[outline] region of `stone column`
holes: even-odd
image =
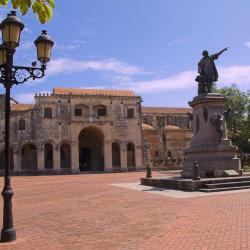
[[[14,147],[13,149],[14,167],[14,171],[19,171],[17,172],[21,171],[21,149]]]
[[[151,161],[150,147],[150,143],[145,139],[143,141],[143,149],[142,147],[143,153],[143,164],[145,168]]]
[[[80,171],[79,168],[79,147],[78,142],[72,142],[70,146],[71,146],[71,168],[72,172],[78,173]]]
[[[124,171],[128,171],[127,164],[127,149],[126,145],[127,147],[126,143],[125,143],[121,145],[121,153],[120,151],[121,159],[121,170]]]
[[[89,117],[93,117],[92,118],[94,117],[93,106],[89,106]]]
[[[41,146],[37,147],[37,170],[39,171],[43,171],[45,169],[44,162],[44,145],[39,145]]]
[[[60,171],[61,167],[60,166],[60,148],[57,146],[55,146],[53,150],[53,169],[57,171]]]
[[[143,155],[142,150],[142,146],[136,145],[135,148],[135,155],[136,167],[137,171],[138,169],[142,169],[144,168],[143,165],[143,157],[142,157]]]
[[[111,172],[113,171],[112,164],[112,149],[111,140],[107,140],[109,141],[104,141],[104,171],[107,172]]]

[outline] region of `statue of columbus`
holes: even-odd
[[[207,93],[211,93],[212,91],[212,84],[218,80],[218,73],[215,65],[214,60],[218,59],[221,54],[228,49],[228,47],[215,54],[209,56],[209,54],[207,50],[204,50],[202,54],[204,56],[203,57],[198,64],[198,71],[199,75],[197,76],[195,80],[199,83],[198,88],[198,94]]]

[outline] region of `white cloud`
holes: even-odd
[[[73,44],[84,45],[88,42],[87,41],[79,40],[74,40],[70,42]]]
[[[20,44],[20,49],[28,50],[33,47],[34,47],[34,51],[35,49],[35,47],[34,42],[29,41],[25,41],[21,43]]]
[[[64,45],[66,44],[62,45],[56,43],[55,46],[56,49],[65,50],[75,50],[81,48],[84,44],[85,46],[87,42],[86,41],[78,40],[74,40],[69,43],[71,44]]]
[[[32,30],[27,27],[26,26],[23,30],[23,32],[31,34],[33,34]]]
[[[133,82],[132,76],[130,75],[108,75],[107,77],[108,79],[112,79],[112,82],[115,83],[119,83],[119,84]]]
[[[219,77],[219,82],[218,80],[219,85],[220,83],[224,86],[229,86],[227,85],[235,84],[239,87],[246,89],[250,89],[250,66],[248,65],[244,66],[240,65],[234,65],[236,66],[222,67],[218,67]]]
[[[124,88],[129,88],[141,93],[157,92],[171,90],[186,90],[192,88],[197,88],[197,83],[195,82],[195,78],[198,73],[194,70],[188,70],[190,71],[185,71],[175,75],[168,77],[150,80],[146,81],[128,82],[126,83],[122,82],[121,85]],[[219,79],[217,83],[218,87],[231,86],[229,85],[235,84],[244,91],[250,89],[250,66],[234,65],[236,66],[222,67],[218,67]]]
[[[170,41],[167,45],[170,46],[181,44],[187,43],[188,42],[194,38],[192,36],[188,36],[186,37],[181,38],[174,40]]]
[[[143,69],[135,66],[130,65],[113,58],[104,59],[100,60],[84,61],[67,58],[60,58],[51,61],[48,66],[47,75],[52,75],[66,73],[74,73],[84,71],[91,71],[110,72],[127,75],[141,74],[146,73]]]
[[[245,45],[246,46],[249,48],[250,48],[250,42],[246,42]]]
[[[73,44],[63,45],[57,45],[56,43],[55,47],[56,49],[65,50],[74,50],[80,48],[81,46],[77,44]]]
[[[169,77],[162,78],[150,80],[148,81],[143,81],[130,83],[120,84],[127,88],[130,88],[138,92],[142,93],[155,92],[167,90],[171,90],[186,89],[194,87],[196,85],[194,80],[197,73],[195,71],[189,70],[191,71],[185,71],[173,76]]]

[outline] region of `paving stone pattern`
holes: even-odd
[[[250,236],[248,230],[250,226],[250,192],[241,192],[210,196],[180,199],[108,185],[114,183],[137,182],[140,177],[144,177],[146,173],[95,174],[60,176],[13,177],[13,188],[15,193],[13,201],[14,219],[18,240],[13,243],[0,244],[0,250],[49,250],[68,249],[72,250],[91,249],[176,249],[250,249]],[[0,199],[0,222],[2,226],[2,199]],[[4,184],[1,179],[0,185]]]

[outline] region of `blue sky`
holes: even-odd
[[[51,92],[53,87],[100,88],[125,89],[132,89],[144,99],[143,105],[160,106],[188,106],[188,102],[196,95],[197,87],[195,80],[197,64],[201,57],[202,50],[206,49],[212,53],[229,46],[229,50],[222,55],[216,63],[219,73],[218,87],[229,86],[236,83],[243,92],[250,88],[250,0],[190,0],[186,1],[180,0],[85,0],[63,1],[55,0],[56,6],[53,19],[45,25],[40,25],[35,16],[31,13],[21,18],[26,26],[21,38],[21,44],[16,53],[15,60],[16,64],[28,65],[36,59],[34,41],[42,29],[47,29],[55,43],[52,53],[52,59],[48,66],[45,79],[38,81],[31,81],[21,86],[13,87],[12,95],[21,102],[32,102],[34,93],[43,92]],[[6,8],[0,8],[0,15],[2,19],[8,12]],[[5,91],[1,86],[0,91]]]

